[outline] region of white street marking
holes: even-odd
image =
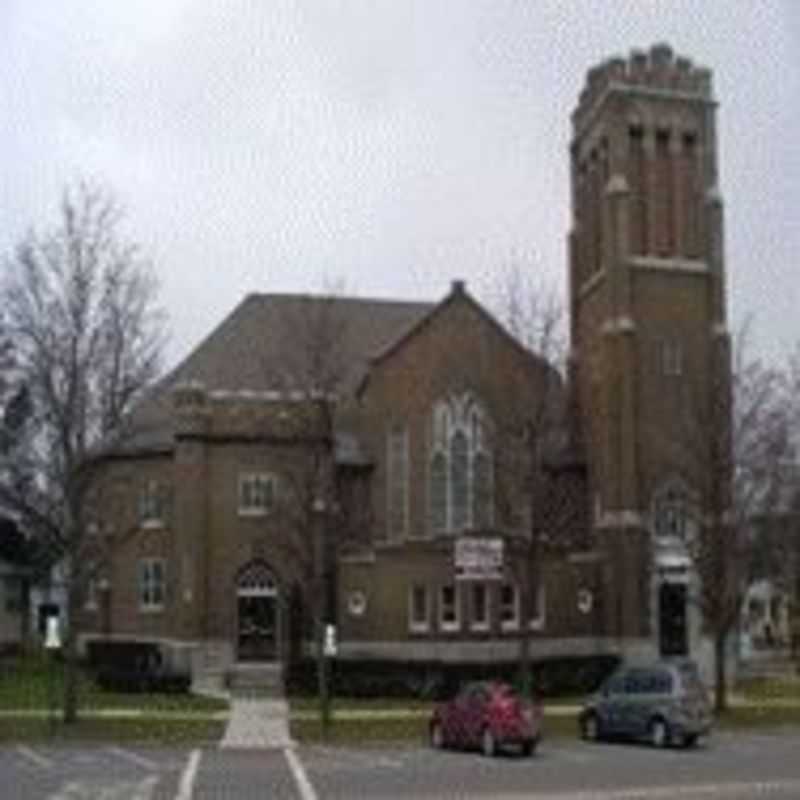
[[[185,768],[182,774],[179,786],[179,790],[175,800],[191,800],[194,783],[198,769],[201,755],[201,751],[195,748],[190,754]]]
[[[37,753],[29,747],[25,746],[18,746],[16,749],[19,754],[25,757],[34,763],[39,767],[43,769],[48,769],[53,766],[53,762],[49,759]]]
[[[158,781],[158,776],[149,776],[141,781],[134,789],[134,793],[129,796],[120,796],[118,800],[151,800]]]
[[[317,795],[309,779],[307,774],[293,748],[284,748],[284,753],[293,776],[302,800],[317,800]]]
[[[106,751],[122,759],[151,771],[158,770],[160,766],[155,762],[134,752],[118,747],[108,747]]]
[[[84,782],[74,781],[67,784],[55,793],[48,795],[47,800],[86,800],[91,797],[97,800],[151,800],[158,781],[158,776],[149,776],[138,782],[120,781],[111,785],[99,786],[90,782]]]
[[[672,800],[676,798],[697,798],[710,797],[727,799],[734,798],[750,798],[771,792],[800,792],[800,780],[782,780],[743,782],[705,783],[692,785],[620,788],[615,789],[571,792],[572,791],[558,791],[547,794],[537,794],[537,800]],[[497,795],[496,800],[519,800],[519,795]]]

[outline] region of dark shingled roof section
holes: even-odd
[[[171,443],[171,391],[178,383],[199,382],[209,391],[276,390],[306,387],[296,376],[302,372],[308,350],[302,341],[306,332],[315,325],[321,329],[320,315],[327,315],[339,341],[335,344],[336,356],[342,361],[342,394],[353,394],[366,372],[370,358],[388,347],[397,339],[403,336],[437,306],[430,303],[305,295],[251,294],[244,299],[218,327],[143,400],[134,415],[136,435],[125,443],[124,451],[150,450],[169,447]]]

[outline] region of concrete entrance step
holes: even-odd
[[[231,666],[228,672],[228,685],[232,693],[239,695],[279,698],[284,697],[283,670],[281,664],[273,662],[255,663],[249,662],[238,662]]]

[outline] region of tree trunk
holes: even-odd
[[[324,653],[325,623],[324,619],[318,614],[316,626],[317,630],[316,641],[317,677],[320,720],[323,738],[327,739],[329,732],[331,716],[327,658]]]
[[[715,712],[718,714],[727,710],[727,678],[725,652],[725,645],[727,637],[725,632],[716,632],[714,638],[715,683],[714,692],[714,704]]]
[[[518,686],[520,693],[528,699],[532,693],[531,664],[531,632],[530,627],[531,605],[531,570],[527,567],[524,581],[520,583],[520,632],[518,666]]]
[[[66,598],[67,607],[65,610],[66,630],[63,642],[62,652],[63,656],[63,723],[68,724],[75,724],[78,719],[78,666],[77,639],[77,594],[72,576],[70,575]]]

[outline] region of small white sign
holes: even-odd
[[[454,547],[454,556],[455,576],[457,580],[501,580],[503,576],[504,550],[504,542],[502,538],[496,537],[490,538],[486,537],[464,536],[455,540]]]
[[[57,615],[51,615],[46,617],[46,633],[44,647],[49,650],[57,649],[61,647],[61,643],[59,619]]]
[[[336,634],[336,626],[332,624],[327,624],[325,628],[325,634],[323,648],[323,654],[327,657],[336,657],[338,649]]]

